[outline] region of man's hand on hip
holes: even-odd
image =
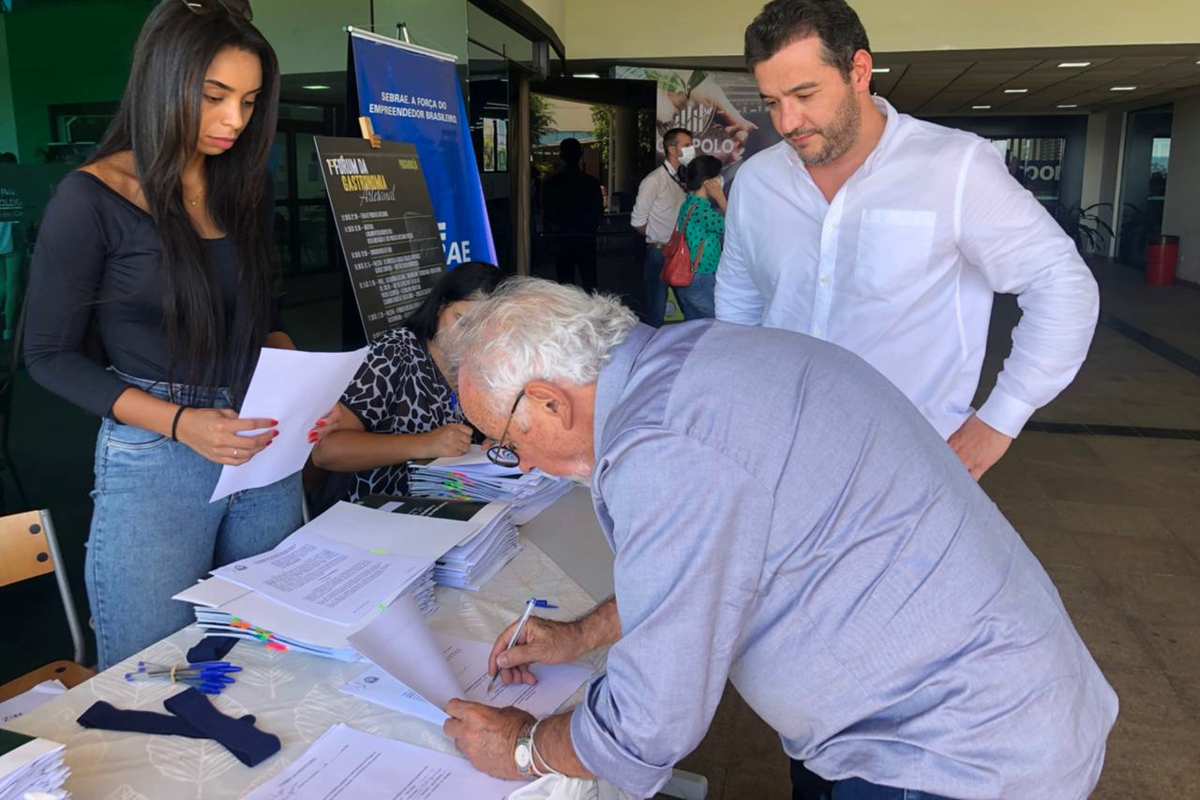
[[[977,481],[1006,453],[1013,439],[989,426],[976,416],[972,414],[956,432],[949,437],[948,443]]]

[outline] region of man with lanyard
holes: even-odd
[[[661,326],[664,320],[667,288],[660,278],[664,262],[663,249],[672,234],[679,211],[686,197],[686,193],[680,184],[678,173],[680,166],[689,163],[695,155],[692,135],[684,128],[670,128],[663,136],[664,161],[641,181],[631,219],[631,226],[646,238],[646,253],[644,261],[644,283],[642,321],[656,327]]]
[[[872,59],[867,35],[856,13],[843,0],[775,0],[746,28],[746,58],[782,142],[751,157],[741,168],[728,205],[726,239],[715,292],[718,320],[792,330],[838,344],[862,357],[896,385],[948,443],[976,479],[1000,458],[1034,412],[1061,392],[1077,374],[1091,342],[1098,314],[1098,287],[1074,244],[1034,196],[1013,179],[995,148],[983,138],[899,114],[889,103],[871,94]],[[993,297],[996,292],[1015,294],[1024,314],[1012,335],[1013,347],[994,388],[976,412],[972,407],[986,346]]]

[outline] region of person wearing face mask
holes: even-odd
[[[1099,308],[1097,285],[1073,242],[1033,195],[1012,178],[998,152],[983,138],[904,115],[870,91],[873,62],[867,35],[855,11],[842,0],[774,0],[745,30],[745,54],[773,123],[784,140],[752,157],[741,167],[730,198],[725,248],[717,279],[716,309],[719,320],[788,329],[836,343],[860,356],[894,382],[949,444],[972,475],[978,479],[1001,457],[1035,411],[1059,394],[1077,374],[1093,336]],[[990,394],[978,410],[972,408],[986,346],[993,297],[996,292],[1016,294],[1024,315],[1012,334],[1013,348]]]
[[[95,451],[94,506],[84,574],[102,670],[182,627],[194,619],[188,606],[169,599],[220,565],[270,550],[301,524],[302,492],[300,474],[211,503],[209,499],[223,466],[242,466],[271,444],[278,421],[239,418],[238,411],[262,347],[291,348],[273,292],[268,156],[275,135],[280,77],[275,52],[253,24],[247,0],[163,0],[149,15],[135,47],[128,84],[118,112],[92,160],[61,180],[43,218],[30,271],[24,353],[33,380],[102,419]],[[97,338],[108,367],[92,358]]]
[[[686,238],[689,252],[694,268],[692,283],[688,286],[675,288],[675,293],[686,320],[715,317],[714,296],[716,276],[723,246],[725,226],[724,218],[727,202],[721,175],[722,162],[710,155],[700,155],[680,169],[689,195],[679,211],[677,227]]]
[[[660,278],[664,262],[663,250],[673,232],[679,210],[687,196],[678,173],[680,166],[688,163],[697,155],[691,133],[684,128],[672,128],[663,134],[664,161],[641,181],[631,216],[631,224],[637,232],[645,237],[646,247],[644,262],[644,286],[641,319],[647,324],[657,327],[662,325],[665,314],[667,288]]]

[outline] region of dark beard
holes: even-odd
[[[819,152],[809,155],[796,151],[804,163],[810,167],[819,167],[827,165],[840,158],[850,150],[858,139],[861,127],[861,113],[855,93],[848,90],[844,101],[839,108],[836,116],[830,125],[819,131],[826,141],[825,145]]]

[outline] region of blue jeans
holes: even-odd
[[[715,318],[715,295],[716,273],[709,274],[695,274],[691,285],[687,287],[675,288],[674,292],[686,320],[710,318]]]
[[[807,769],[801,761],[791,759],[791,773],[793,788],[793,800],[950,800],[950,799],[915,790],[876,785],[858,778],[852,778],[831,782],[824,779]]]
[[[643,307],[641,318],[643,323],[659,328],[663,323],[665,315],[667,292],[667,288],[660,277],[664,263],[664,257],[661,248],[648,243],[643,267],[644,275]]]
[[[212,504],[209,500],[222,466],[205,459],[186,446],[160,434],[104,418],[98,435],[95,452],[94,508],[85,563],[85,580],[96,634],[100,669],[105,669],[194,621],[191,605],[169,599],[218,566],[271,549],[301,525],[302,490],[299,472],[268,487],[240,492]],[[227,390],[198,392],[190,387],[149,382],[118,373],[123,380],[162,398],[189,405],[222,408],[231,406]]]

